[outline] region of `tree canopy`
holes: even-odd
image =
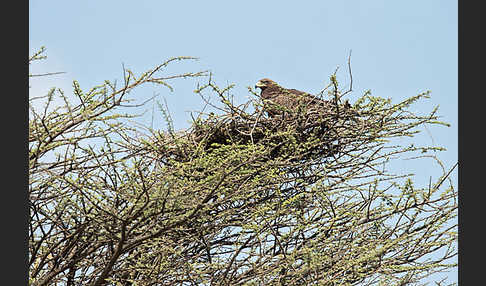
[[[301,109],[283,116],[267,117],[256,92],[248,87],[252,99],[240,105],[234,104],[231,95],[232,85],[220,88],[206,71],[163,76],[172,63],[194,59],[187,57],[173,58],[139,75],[125,67],[122,87],[109,80],[86,91],[74,80],[74,98],[54,87],[46,96],[30,98],[29,131],[29,280],[30,285],[416,285],[432,274],[455,267],[457,230],[457,192],[449,176],[456,165],[446,168],[435,154],[444,149],[438,146],[401,146],[400,139],[412,137],[425,125],[448,125],[439,119],[437,107],[425,114],[415,114],[409,107],[429,98],[430,92],[424,92],[397,103],[365,92],[353,103],[344,103],[344,99],[352,90],[341,90],[335,74],[330,76],[330,83],[316,96],[334,103],[328,108],[318,112]],[[172,89],[171,79],[194,78],[202,81],[194,91],[213,112],[199,112],[187,130],[173,130],[167,110],[160,109],[170,126],[167,130],[149,128],[133,122],[130,100],[137,87],[151,82]],[[389,171],[388,164],[405,156],[418,160],[434,158],[443,175],[430,181],[427,186],[417,186],[410,172],[397,173]],[[30,63],[42,58],[43,49],[30,58]],[[62,104],[53,107],[55,97],[62,99]]]

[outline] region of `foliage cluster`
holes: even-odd
[[[32,98],[29,126],[29,186],[30,212],[29,247],[30,285],[375,285],[412,285],[434,273],[455,266],[450,261],[455,257],[457,193],[449,179],[451,169],[425,187],[415,187],[411,174],[393,174],[386,165],[407,155],[425,158],[441,147],[400,146],[398,139],[416,134],[419,127],[429,124],[446,124],[439,121],[436,108],[426,115],[413,114],[408,107],[430,96],[426,92],[397,103],[365,93],[347,110],[340,100],[344,92],[339,90],[336,78],[332,77],[326,94],[337,103],[331,108],[313,115],[302,111],[277,118],[267,118],[259,100],[253,100],[241,105],[234,105],[230,97],[231,86],[220,88],[211,79],[194,91],[209,104],[208,97],[219,98],[218,114],[201,112],[187,131],[154,130],[129,123],[133,115],[119,111],[129,109],[127,96],[137,87],[147,83],[155,83],[171,88],[170,79],[208,77],[205,71],[158,77],[173,61],[193,59],[182,57],[172,59],[138,76],[125,68],[123,86],[107,81],[85,92],[74,80],[75,103],[60,90],[52,89],[45,98],[45,108],[36,108],[38,98]],[[65,100],[61,107],[49,108],[55,95]],[[39,59],[41,52],[29,60]]]

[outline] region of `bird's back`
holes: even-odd
[[[279,87],[278,89],[276,88],[266,90],[262,94],[262,98],[265,98],[268,106],[267,110],[270,116],[274,116],[281,113],[286,112],[295,112],[299,110],[316,111],[320,109],[325,108],[328,104],[328,102],[318,98],[308,93],[294,89],[287,89]]]

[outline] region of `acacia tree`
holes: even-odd
[[[54,88],[44,97],[45,105],[39,109],[38,98],[31,98],[29,128],[29,183],[30,213],[29,246],[29,280],[31,285],[408,285],[418,284],[431,274],[454,267],[456,233],[457,193],[449,177],[454,166],[426,186],[415,187],[412,174],[392,174],[387,165],[405,155],[418,159],[434,157],[440,169],[443,164],[429,151],[442,149],[434,146],[400,146],[399,139],[417,134],[419,127],[429,124],[446,124],[439,121],[435,109],[424,115],[411,113],[409,106],[430,96],[428,91],[395,104],[366,92],[348,109],[340,100],[352,90],[341,91],[334,73],[329,84],[319,95],[335,103],[329,109],[310,114],[305,108],[274,118],[268,118],[258,97],[240,105],[234,104],[230,94],[232,86],[221,88],[204,72],[161,76],[171,63],[192,58],[181,57],[171,59],[140,75],[124,68],[123,86],[108,81],[85,92],[77,82],[73,81],[75,101]],[[200,112],[188,130],[155,130],[132,123],[128,96],[138,87],[147,83],[159,84],[169,88],[171,79],[200,77],[206,82],[195,91],[213,112]],[[30,57],[30,62],[43,58],[42,50]],[[50,108],[56,96],[65,103]]]

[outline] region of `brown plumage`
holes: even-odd
[[[287,89],[280,86],[275,82],[265,77],[256,83],[255,88],[260,88],[261,90],[260,96],[264,102],[264,110],[268,113],[270,117],[274,117],[278,115],[294,113],[304,109],[306,113],[313,112],[318,112],[323,109],[329,107],[329,102],[318,98],[308,93],[294,89]]]

